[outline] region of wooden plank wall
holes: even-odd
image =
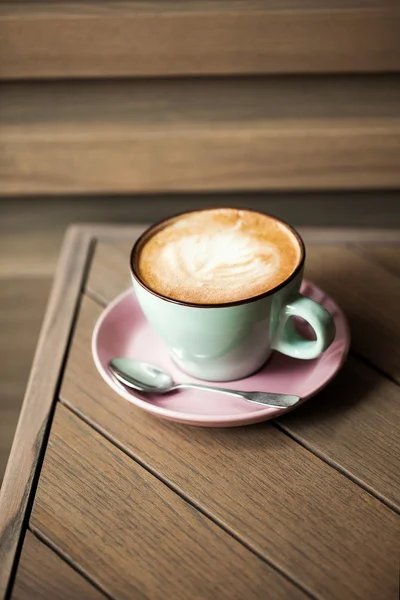
[[[16,2],[1,2],[0,12],[5,58],[0,67],[0,77],[11,79],[97,77],[146,77],[218,75],[367,72],[396,71],[400,65],[398,32],[399,4],[394,0],[136,0],[109,1],[83,0],[78,2],[25,0]]]
[[[400,178],[400,35],[400,5],[395,1],[365,0],[233,0],[176,0],[41,2],[0,2],[0,195],[26,196],[48,194],[147,193],[290,190],[362,190],[399,188]]]

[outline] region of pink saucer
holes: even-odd
[[[129,289],[114,300],[104,311],[96,324],[92,339],[92,351],[95,364],[99,372],[108,385],[119,395],[141,408],[162,418],[193,425],[212,427],[227,427],[251,424],[278,417],[288,410],[273,408],[267,408],[227,395],[195,390],[182,390],[162,396],[143,395],[138,392],[129,393],[118,386],[109,375],[107,364],[112,357],[129,357],[154,364],[169,373],[176,382],[198,381],[179,370],[167,353],[166,347],[147,322],[136,299],[133,289]],[[302,293],[319,302],[333,315],[336,326],[336,337],[329,349],[319,358],[311,361],[294,359],[275,352],[264,368],[248,378],[220,384],[224,387],[249,391],[268,391],[299,395],[304,402],[323,388],[337,373],[345,360],[349,347],[350,338],[348,326],[344,315],[336,303],[311,282],[303,281]]]

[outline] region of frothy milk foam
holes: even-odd
[[[231,209],[210,209],[186,214],[168,221],[145,241],[140,250],[138,261],[138,269],[143,282],[151,289],[172,299],[198,304],[215,304],[239,301],[267,292],[287,279],[299,264],[301,253],[300,244],[293,232],[283,224],[269,216],[250,211]]]

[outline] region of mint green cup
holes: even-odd
[[[226,381],[244,378],[261,368],[274,350],[298,359],[314,359],[321,355],[333,341],[335,334],[335,326],[332,316],[323,306],[299,293],[303,276],[305,257],[305,246],[299,234],[290,226],[284,223],[295,235],[301,249],[301,257],[293,274],[278,286],[263,294],[244,300],[222,304],[193,304],[168,298],[150,289],[142,280],[137,265],[141,248],[151,235],[167,223],[169,219],[154,225],[145,231],[133,246],[130,262],[133,286],[139,303],[148,321],[165,344],[172,358],[181,370],[194,377],[210,381]],[[304,339],[297,331],[293,317],[302,317],[315,331],[315,340]]]

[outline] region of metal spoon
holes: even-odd
[[[289,408],[294,406],[300,400],[300,396],[275,393],[255,392],[247,392],[223,388],[188,382],[184,383],[175,384],[169,374],[150,364],[126,358],[114,358],[109,363],[109,367],[111,374],[115,377],[117,381],[128,387],[144,393],[149,393],[164,394],[184,388],[191,388],[222,393],[239,397],[250,402],[264,405],[269,407],[284,408]]]

